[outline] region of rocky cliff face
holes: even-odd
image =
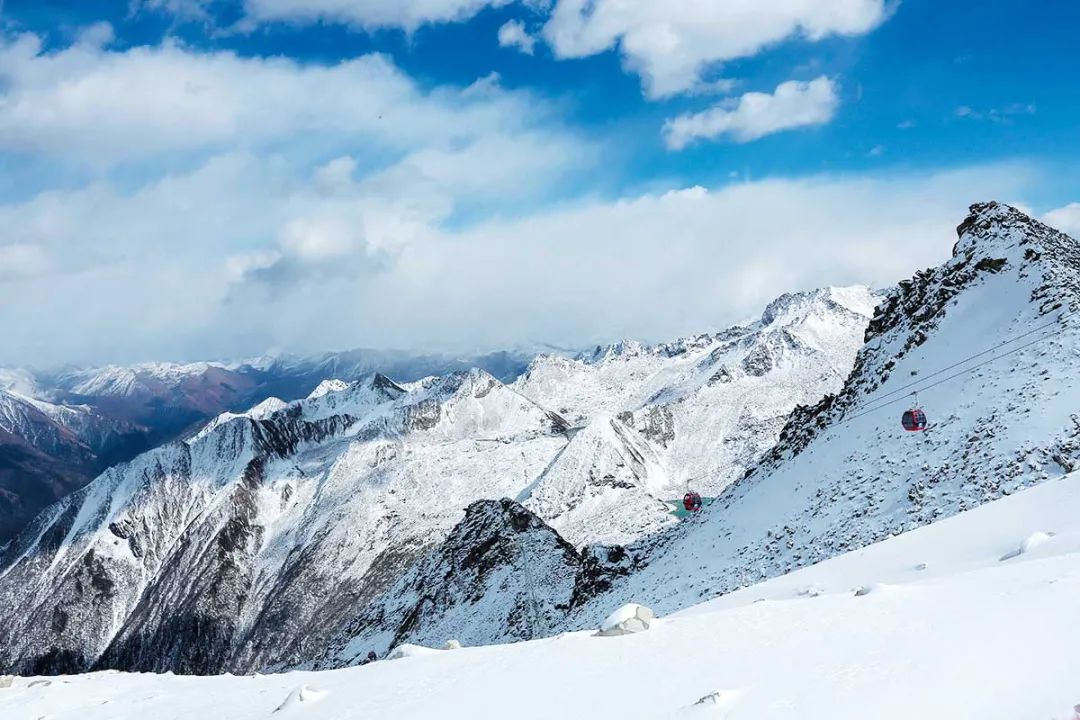
[[[319,665],[334,666],[356,662],[372,650],[381,655],[388,649],[405,643],[439,647],[452,638],[468,646],[537,638],[557,633],[564,625],[569,611],[610,587],[612,579],[629,571],[629,558],[621,548],[593,548],[580,553],[538,517],[516,502],[505,499],[498,501],[478,501],[467,507],[464,517],[442,544],[410,569],[382,598],[362,609],[347,631],[334,643]]]

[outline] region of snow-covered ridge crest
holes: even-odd
[[[686,524],[638,549],[648,566],[617,586],[607,605],[633,599],[665,611],[790,571],[946,517],[1080,468],[1080,326],[1074,313],[1080,306],[1080,244],[1004,204],[976,204],[958,230],[960,237],[953,257],[942,266],[920,272],[888,293],[867,330],[865,344],[840,392],[792,413],[774,449],[703,512],[699,522]],[[900,414],[915,402],[914,389],[931,423],[924,432],[904,432]],[[602,609],[583,610],[580,623],[592,622]]]
[[[961,293],[1004,272],[1017,278],[1016,288],[1027,288],[1031,305],[1004,329],[1013,334],[997,338],[1003,341],[1052,320],[1055,315],[1080,309],[1080,245],[1074,239],[1031,218],[1011,206],[995,202],[973,204],[968,217],[957,227],[958,239],[951,259],[939,268],[926,269],[887,292],[867,328],[864,348],[859,352],[844,392],[824,398],[819,404],[798,409],[784,429],[781,440],[766,459],[771,463],[797,452],[821,429],[866,406],[864,398],[882,386],[894,373],[897,362],[927,341]],[[953,360],[994,345],[992,336],[969,347],[955,347]],[[920,369],[915,368],[905,380],[910,383],[916,381]],[[943,357],[938,364],[948,364]]]
[[[620,343],[574,359],[556,356],[539,356],[514,386],[518,391],[566,417],[574,425],[584,425],[599,414],[613,415],[645,437],[657,451],[666,486],[660,491],[670,497],[681,496],[689,480],[704,493],[715,494],[738,477],[775,443],[788,415],[798,403],[808,404],[839,389],[863,340],[864,330],[879,296],[866,287],[831,288],[785,295],[770,303],[758,320],[721,331],[656,345]]]

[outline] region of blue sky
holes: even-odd
[[[667,2],[463,0],[6,0],[0,7],[0,221],[0,319],[15,338],[0,355],[0,363],[96,362],[254,354],[273,348],[303,351],[366,345],[466,349],[545,342],[572,344],[629,336],[654,339],[715,328],[753,313],[778,292],[841,283],[888,284],[945,257],[966,204],[991,196],[1019,204],[1071,231],[1080,229],[1080,89],[1073,30],[1080,25],[1080,4],[1072,2],[873,0]]]

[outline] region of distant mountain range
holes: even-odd
[[[268,397],[277,397],[287,401],[305,397],[327,377],[351,381],[380,372],[408,381],[478,367],[510,382],[526,368],[534,355],[523,352],[499,352],[465,357],[372,350],[356,350],[305,357],[275,356],[234,363],[154,363],[42,372],[19,369],[0,369],[0,544],[10,538],[47,505],[78,489],[108,467],[191,432],[225,411],[243,411]]]
[[[453,625],[470,643],[533,636],[557,629],[569,608],[606,589],[627,567],[628,556],[606,545],[635,542],[675,524],[668,499],[682,494],[686,480],[684,456],[695,456],[691,468],[713,473],[699,485],[717,493],[775,442],[791,409],[839,387],[854,358],[873,305],[873,294],[859,287],[788,295],[771,304],[758,322],[655,347],[624,342],[571,357],[540,356],[510,385],[479,367],[407,382],[374,373],[357,380],[324,379],[301,400],[266,398],[245,412],[226,412],[171,442],[117,466],[43,512],[0,556],[0,602],[24,619],[0,631],[0,665],[41,672],[75,671],[97,666],[198,673],[348,662],[351,649],[385,651],[396,639],[427,639]],[[55,383],[100,397],[161,397],[161,390],[218,403],[225,385],[250,393],[258,374],[232,368],[155,366],[141,373],[126,368],[66,376]],[[521,585],[503,564],[511,562],[559,596],[553,600]],[[465,574],[443,593],[431,585],[453,568]],[[465,612],[459,603],[490,592],[501,597]],[[368,373],[370,366],[338,366],[317,372]],[[527,538],[507,539],[507,528],[534,529]]]

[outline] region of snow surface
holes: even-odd
[[[1080,577],[1080,475],[1075,473],[931,525],[655,621],[648,632],[610,639],[582,631],[525,643],[444,651],[409,647],[401,659],[341,670],[270,675],[198,677],[107,672],[55,678],[16,677],[11,688],[0,688],[0,716],[7,720],[152,718],[156,720],[300,718],[315,720],[370,717],[403,720],[447,718],[538,720],[568,718],[773,720],[777,718],[908,720],[915,718],[977,718],[981,720],[1077,720],[1080,697],[1076,659],[1080,628],[1075,617]],[[1007,562],[998,559],[1033,533],[1045,531],[1052,539]]]

